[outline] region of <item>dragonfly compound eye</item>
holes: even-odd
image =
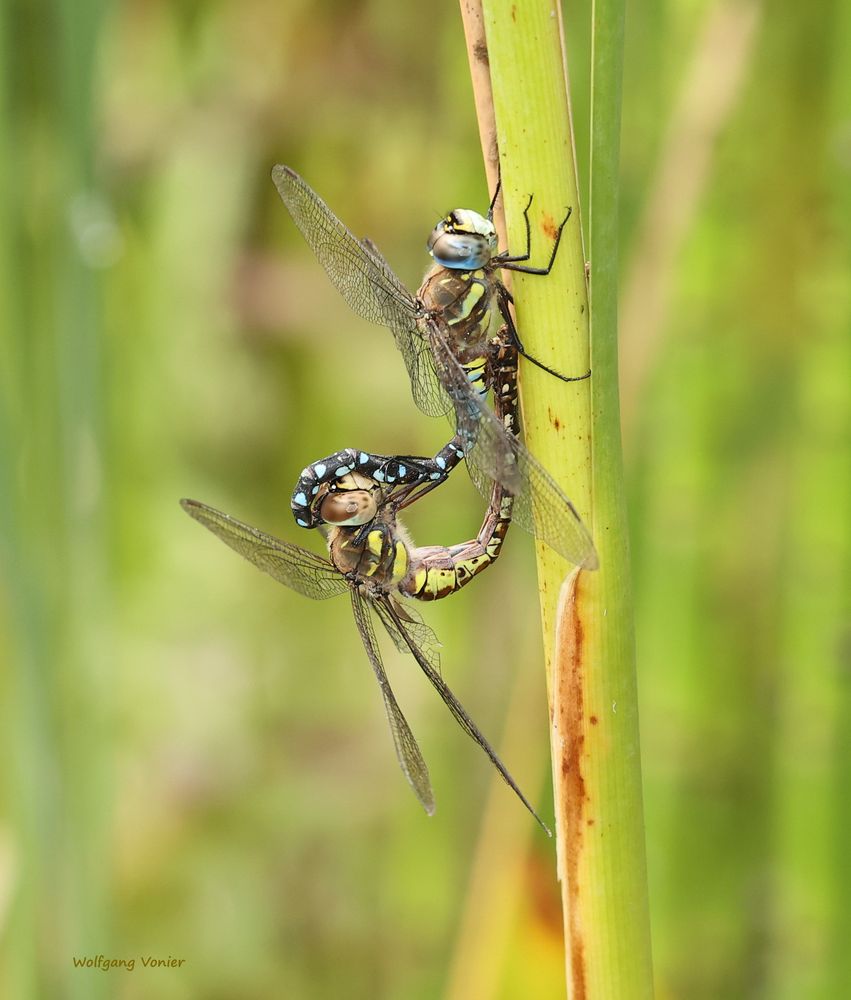
[[[330,493],[322,500],[318,512],[321,519],[329,524],[340,525],[364,525],[377,515],[378,505],[375,495],[365,490],[339,490]]]
[[[472,210],[456,209],[438,223],[432,232],[427,245],[429,252],[438,263],[447,268],[472,270],[485,266],[496,251],[497,240],[494,226],[490,221]]]

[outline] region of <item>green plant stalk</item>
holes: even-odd
[[[109,482],[103,463],[107,443],[103,362],[104,337],[101,304],[101,272],[85,263],[72,235],[66,236],[55,278],[61,316],[56,325],[58,443],[62,458],[57,484],[64,501],[58,527],[67,561],[62,582],[62,655],[57,665],[56,688],[62,703],[57,742],[61,750],[64,785],[62,847],[67,859],[59,919],[64,942],[78,954],[110,947],[110,926],[107,917],[111,889],[103,860],[109,848],[108,820],[111,802],[109,753],[104,753],[107,717],[110,703],[109,654],[110,589],[104,511]],[[57,60],[61,70],[61,127],[56,131],[66,155],[55,207],[59,210],[98,190],[95,163],[96,59],[106,6],[99,0],[82,8],[66,0],[58,6]],[[96,1000],[109,994],[109,983],[88,980],[65,966],[63,978],[68,1000]],[[85,713],[86,726],[78,725]]]
[[[483,0],[509,245],[519,253],[524,243],[523,208],[532,193],[532,265],[545,264],[557,225],[571,206],[555,268],[548,279],[516,274],[513,285],[518,325],[527,350],[552,367],[572,375],[593,368],[593,379],[566,385],[526,363],[522,369],[522,401],[527,444],[562,485],[592,529],[602,565],[597,572],[573,572],[560,595],[568,566],[548,548],[538,544],[538,573],[554,737],[552,741],[559,865],[564,913],[568,991],[571,998],[647,998],[653,996],[635,677],[634,639],[620,445],[616,344],[617,177],[623,8],[616,0],[595,7],[591,196],[592,304],[590,315],[560,21],[550,3]]]
[[[4,360],[0,377],[0,614],[0,657],[4,666],[0,691],[3,707],[0,719],[4,735],[2,750],[7,763],[0,793],[5,828],[0,852],[6,898],[0,914],[4,940],[0,949],[0,996],[28,997],[45,994],[47,986],[40,962],[40,942],[53,929],[46,924],[41,901],[50,894],[54,900],[57,866],[49,832],[56,817],[49,749],[50,702],[47,677],[56,651],[50,626],[51,599],[45,582],[43,551],[53,552],[52,538],[33,512],[43,506],[31,500],[49,495],[41,471],[57,458],[40,434],[44,409],[32,405],[41,372],[37,321],[44,315],[33,304],[40,270],[32,255],[28,231],[36,217],[26,129],[20,126],[29,116],[11,113],[16,102],[29,109],[22,96],[21,75],[9,59],[0,74],[0,144],[5,152],[0,169],[0,229],[0,353]],[[0,12],[0,47],[10,52],[15,18],[5,6]],[[20,65],[32,66],[37,45],[29,38],[20,42],[25,56]]]

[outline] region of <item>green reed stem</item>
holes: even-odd
[[[11,832],[0,849],[0,864],[10,885],[8,912],[2,914],[6,945],[0,953],[0,995],[17,997],[56,996],[94,1000],[111,992],[104,977],[90,979],[74,973],[70,955],[108,950],[108,862],[102,703],[111,683],[101,648],[108,615],[101,462],[104,440],[101,360],[100,275],[85,260],[74,230],[94,191],[95,58],[104,12],[103,4],[76,5],[66,0],[55,6],[53,29],[20,38],[21,55],[4,67],[0,101],[20,110],[3,118],[4,147],[1,263],[5,274],[0,319],[0,346],[7,365],[0,379],[0,468],[0,589],[9,595],[9,621],[0,652],[8,654],[10,666],[2,681],[8,772],[1,793]],[[0,42],[10,41],[15,19],[0,14]]]
[[[509,245],[516,254],[525,243],[522,211],[532,193],[532,265],[545,264],[558,222],[572,209],[555,267],[549,278],[513,275],[518,326],[528,351],[552,367],[573,376],[593,368],[593,379],[566,385],[526,363],[522,368],[522,401],[527,444],[562,485],[592,529],[602,565],[597,572],[574,572],[561,588],[569,567],[548,548],[538,545],[538,569],[551,710],[559,876],[562,883],[568,988],[571,998],[651,998],[652,984],[635,676],[634,633],[620,441],[617,363],[617,199],[623,15],[621,0],[597,3],[594,14],[591,193],[591,295],[589,304],[560,20],[550,2],[483,1]]]

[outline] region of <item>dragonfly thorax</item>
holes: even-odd
[[[427,244],[428,251],[435,261],[447,268],[466,270],[474,270],[485,266],[497,251],[497,236],[495,228],[491,220],[472,210],[466,209],[456,209],[440,220],[433,230]]]
[[[409,561],[407,544],[402,532],[398,530],[392,521],[382,522],[379,517],[366,533],[348,527],[332,528],[327,537],[331,561],[337,570],[368,588],[373,587],[387,592],[407,575]]]
[[[424,310],[438,316],[456,359],[464,367],[487,354],[487,344],[494,333],[500,319],[495,302],[497,283],[493,275],[484,269],[465,271],[436,265],[431,268],[419,290],[418,296]]]

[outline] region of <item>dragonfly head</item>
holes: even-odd
[[[379,484],[371,478],[356,472],[352,472],[339,478],[318,493],[311,507],[311,512],[318,524],[322,522],[336,526],[354,526],[363,525],[374,519],[378,512],[380,488]]]
[[[468,209],[456,209],[440,220],[433,230],[427,244],[428,251],[437,263],[447,268],[463,270],[474,270],[485,266],[497,250],[497,234],[492,221],[476,212]]]

